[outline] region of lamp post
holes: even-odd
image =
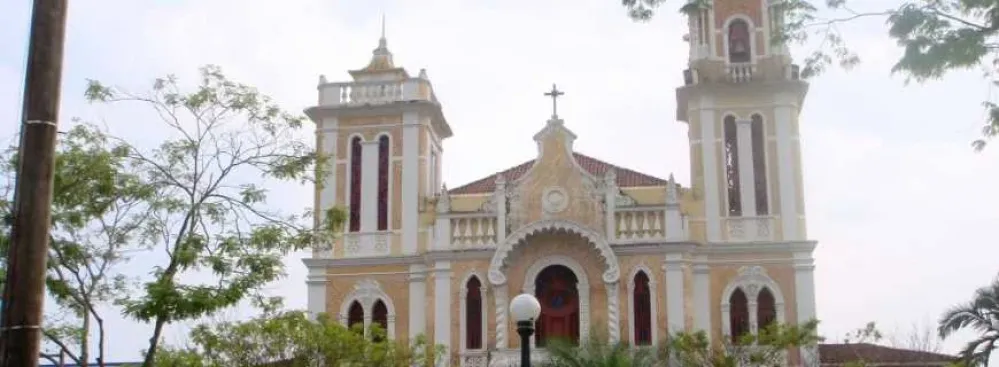
[[[530,367],[530,337],[534,331],[534,321],[540,316],[541,306],[539,302],[533,295],[524,293],[513,298],[510,304],[510,311],[512,319],[516,321],[517,331],[521,338],[521,367]]]

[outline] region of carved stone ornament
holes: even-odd
[[[568,206],[571,198],[564,188],[557,187],[550,187],[545,189],[542,194],[542,208],[545,213],[550,214],[555,214],[564,211]]]
[[[618,191],[615,197],[615,201],[614,205],[617,207],[628,207],[635,206],[636,204],[635,200],[622,192]]]
[[[597,251],[604,260],[606,269],[602,276],[602,280],[606,283],[616,283],[620,277],[619,263],[612,249],[601,235],[583,226],[571,221],[565,220],[546,219],[534,222],[517,230],[509,235],[503,243],[499,244],[491,260],[488,275],[490,282],[494,285],[501,285],[506,283],[506,276],[502,271],[505,262],[514,248],[524,242],[528,236],[539,233],[553,231],[562,231],[574,233],[586,239]]]

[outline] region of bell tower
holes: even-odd
[[[690,43],[688,68],[683,72],[684,85],[677,89],[677,119],[689,125],[690,164],[693,194],[697,202],[690,219],[691,237],[704,243],[705,252],[729,250],[741,252],[747,262],[744,266],[777,269],[784,266],[788,275],[776,281],[794,289],[794,299],[789,299],[784,312],[795,317],[782,322],[801,324],[816,318],[813,251],[816,243],[807,238],[799,131],[799,116],[808,88],[784,43],[777,42],[776,32],[783,25],[782,0],[694,0],[686,9],[690,29],[686,39]],[[719,273],[706,270],[695,275],[699,280],[695,297],[701,305],[710,305],[710,294],[716,294],[727,302],[732,302],[723,290],[710,287],[714,281],[735,282]],[[729,303],[724,303],[716,317],[722,322],[720,335],[734,332]],[[816,349],[803,347],[798,354],[807,366],[816,365]],[[695,314],[695,328],[709,329],[713,321],[706,311]],[[786,266],[752,262],[784,257]],[[757,304],[750,300],[749,309],[754,310]]]
[[[703,203],[702,223],[705,242],[756,242],[801,241],[806,239],[798,122],[799,112],[808,88],[807,83],[799,78],[799,68],[792,61],[785,44],[774,42],[774,29],[781,24],[780,0],[710,0],[699,6],[691,5],[688,12],[690,29],[687,40],[690,44],[689,68],[684,71],[684,86],[677,89],[677,118],[689,124],[693,187]]]

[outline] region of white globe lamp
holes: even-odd
[[[512,319],[516,322],[518,334],[521,336],[521,366],[530,367],[530,337],[534,331],[534,323],[540,315],[541,311],[541,306],[537,298],[530,294],[525,293],[515,296],[510,304],[510,314]]]

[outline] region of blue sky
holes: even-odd
[[[397,63],[413,72],[425,67],[456,135],[444,143],[445,182],[453,187],[534,157],[532,136],[549,116],[550,101],[541,95],[554,81],[566,92],[558,110],[578,138],[575,149],[591,156],[663,177],[673,172],[681,183],[689,182],[686,126],[674,120],[674,88],[680,84],[687,53],[682,37],[687,24],[669,6],[647,25],[629,21],[617,0],[476,1],[458,0],[396,1],[251,0],[177,1],[92,0],[71,2],[65,62],[61,118],[66,125],[75,116],[104,121],[115,132],[150,144],[158,141],[141,109],[92,107],[81,99],[87,77],[140,90],[154,78],[169,73],[190,78],[201,64],[219,64],[235,79],[255,85],[291,110],[299,111],[315,103],[318,75],[325,74],[331,81],[349,79],[346,70],[364,66],[377,42],[382,11],[387,15],[388,42]],[[995,223],[999,222],[999,146],[974,154],[969,143],[978,136],[984,112],[980,104],[994,93],[978,70],[948,74],[945,80],[909,86],[888,71],[899,53],[880,20],[874,19],[842,27],[847,43],[862,56],[862,64],[851,71],[835,69],[814,79],[801,117],[809,237],[816,239],[818,312],[824,334],[833,340],[873,319],[889,332],[903,332],[914,323],[931,324],[947,306],[966,300],[976,288],[989,282],[997,274]],[[0,121],[18,121],[30,8],[27,1],[0,0]],[[110,360],[135,359],[148,340],[148,328],[116,317],[111,309]],[[304,269],[297,254],[288,258],[288,277],[270,289],[296,308],[305,308]],[[271,195],[276,205],[293,212],[310,204],[311,188],[283,187]],[[165,342],[179,343],[190,323],[172,326]],[[16,123],[0,124],[0,139],[16,135]],[[871,9],[891,6],[894,1],[864,0]],[[224,319],[246,316],[245,310],[234,310],[218,317]],[[947,351],[955,351],[960,340],[946,342]]]

